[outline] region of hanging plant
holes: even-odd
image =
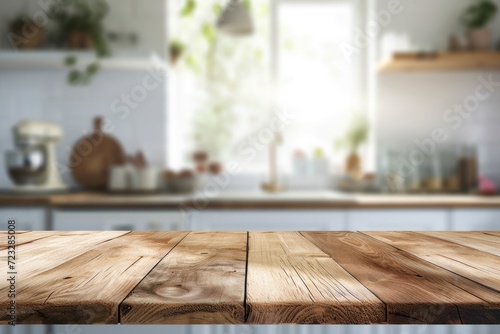
[[[98,72],[100,67],[99,59],[108,56],[110,54],[104,31],[103,21],[109,12],[109,7],[104,0],[73,0],[66,3],[64,7],[54,16],[59,28],[59,41],[61,45],[70,49],[87,50],[94,50],[96,54],[97,60],[88,65],[85,70],[79,70],[75,68],[78,63],[77,57],[73,55],[69,56],[65,59],[65,64],[72,69],[68,75],[67,79],[69,84],[74,85],[87,85]]]

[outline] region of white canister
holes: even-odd
[[[131,182],[132,190],[137,191],[154,191],[158,189],[159,185],[159,174],[157,169],[153,167],[147,167],[143,168],[133,168],[131,175]]]
[[[108,187],[110,191],[126,191],[130,189],[130,168],[127,166],[113,166],[110,171],[109,182]]]

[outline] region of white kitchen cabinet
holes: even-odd
[[[18,325],[14,326],[11,326],[7,328],[5,334],[46,334],[48,329],[48,326],[40,325]]]
[[[431,231],[448,230],[450,225],[449,211],[444,209],[435,210],[421,210],[417,209],[391,210],[382,209],[378,210],[349,210],[347,214],[347,219],[348,229],[352,231],[423,231]]]
[[[63,210],[56,210],[53,214],[53,229],[60,231],[79,231],[118,230],[126,231],[131,230],[139,231],[156,230],[187,230],[188,228],[183,215],[180,211],[140,210],[142,211],[111,210],[89,211]]]
[[[159,325],[57,325],[52,327],[52,332],[49,334],[186,334],[188,326],[172,325],[167,325],[163,326]]]
[[[31,208],[0,208],[0,222],[2,227],[1,230],[6,230],[8,220],[16,220],[16,227],[17,231],[36,230],[34,231],[46,230],[45,221],[46,214],[44,208],[39,208],[35,207]]]
[[[216,211],[209,210],[205,211],[198,211],[190,213],[191,230],[212,231],[315,231],[344,230],[347,228],[346,221],[346,210],[340,210],[257,210],[252,210]]]
[[[500,326],[496,325],[458,325],[456,326],[449,326],[451,327],[450,332],[450,334],[496,334],[500,333]]]
[[[218,325],[214,326],[204,325],[202,326],[190,326],[190,334],[350,334],[349,329],[350,326],[342,325],[331,326],[313,325],[224,325],[226,326]]]
[[[456,209],[452,211],[452,230],[463,231],[478,230],[482,231],[487,230],[500,230],[500,209]]]
[[[376,325],[367,327],[371,327],[371,334],[450,334],[451,326],[441,325]]]

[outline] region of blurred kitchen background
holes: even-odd
[[[500,18],[497,12],[500,0],[313,0],[18,0],[2,2],[0,17],[0,217],[18,219],[21,229],[90,230],[112,229],[131,230],[493,230],[499,228],[500,212]],[[493,327],[392,328],[382,332],[492,333]],[[245,328],[245,333],[310,332],[310,327]],[[205,327],[211,333],[240,333],[241,327]],[[348,333],[382,333],[378,327],[348,328]],[[328,331],[327,327],[313,329],[319,333]],[[24,328],[28,332],[46,329]]]

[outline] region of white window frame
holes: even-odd
[[[353,87],[355,94],[366,102],[365,108],[371,125],[370,137],[367,144],[367,156],[365,159],[368,171],[373,171],[375,168],[375,138],[376,134],[373,130],[376,126],[376,84],[375,75],[368,74],[374,72],[375,64],[376,44],[373,40],[367,48],[361,50],[361,53],[352,58],[355,77]],[[276,87],[277,80],[279,75],[279,33],[278,29],[279,17],[279,8],[281,4],[290,3],[309,3],[344,2],[353,4],[354,18],[354,29],[364,29],[368,17],[368,13],[373,11],[375,7],[375,1],[369,0],[270,0],[270,34],[269,38],[270,46],[271,62],[270,71],[273,87]],[[173,143],[172,130],[175,126],[171,120],[175,120],[176,117],[168,109],[167,116],[168,137],[167,142],[167,165],[171,158],[170,154]]]

